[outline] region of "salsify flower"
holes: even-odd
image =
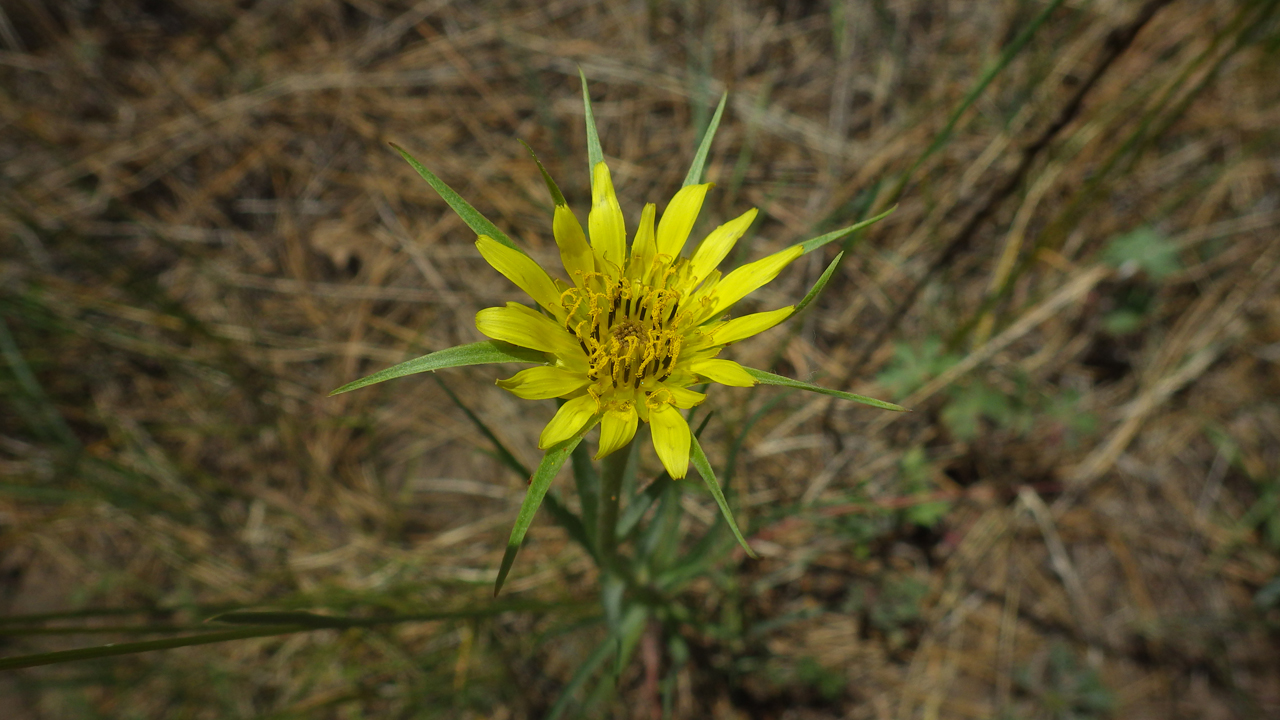
[[[555,279],[528,256],[482,234],[476,244],[485,260],[529,295],[546,314],[517,303],[479,311],[475,322],[480,332],[491,338],[545,353],[551,364],[525,369],[497,384],[524,399],[567,398],[540,435],[539,448],[547,449],[584,431],[584,426],[600,422],[599,459],[629,444],[642,420],[650,425],[655,451],[671,478],[684,478],[688,469],[691,433],[681,410],[700,404],[706,397],[688,386],[709,381],[731,386],[754,386],[757,380],[735,361],[717,357],[726,346],[774,327],[793,313],[794,305],[726,320],[721,317],[743,297],[774,279],[780,271],[805,252],[798,244],[722,275],[717,267],[757,216],[754,208],[712,230],[689,257],[681,256],[711,183],[688,185],[675,194],[658,220],[655,204],[646,204],[630,243],[608,166],[602,161],[593,167],[592,198],[587,234],[567,204],[556,205],[552,231],[570,282]]]
[[[477,246],[485,260],[529,295],[541,310],[514,303],[478,312],[476,327],[492,340],[446,348],[373,373],[332,391],[334,395],[416,373],[491,363],[521,363],[535,365],[497,383],[521,398],[566,400],[539,436],[544,456],[532,475],[495,582],[495,593],[501,588],[523,539],[556,474],[592,426],[601,425],[598,459],[629,445],[642,421],[649,424],[656,453],[671,478],[684,478],[691,460],[739,543],[750,553],[707,458],[681,412],[701,403],[706,397],[689,386],[710,381],[730,386],[777,385],[821,393],[890,410],[905,410],[897,405],[764,372],[718,356],[726,346],[769,329],[807,305],[821,291],[844,255],[839,252],[800,304],[730,319],[725,314],[742,298],[767,283],[795,259],[886,217],[892,210],[788,248],[724,274],[716,269],[757,216],[754,209],[714,229],[688,257],[681,255],[711,184],[700,183],[703,166],[726,100],[722,97],[683,184],[658,219],[656,205],[646,204],[629,244],[623,215],[600,145],[583,77],[584,106],[592,180],[592,202],[586,233],[546,170],[538,163],[555,204],[552,230],[569,281],[553,278],[496,226],[402,148],[392,145],[478,235]],[[592,551],[609,546],[610,529],[587,529],[565,519]],[[472,418],[485,433],[490,431],[473,414]]]

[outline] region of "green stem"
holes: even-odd
[[[597,532],[597,541],[601,568],[606,572],[615,572],[617,564],[617,529],[621,490],[623,480],[631,453],[631,444],[633,440],[604,458],[601,477]]]

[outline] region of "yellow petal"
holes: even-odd
[[[601,420],[601,428],[599,446],[595,459],[599,459],[618,450],[627,444],[633,437],[637,429],[639,417],[633,405],[627,404],[624,409],[611,409],[605,412]]]
[[[726,345],[760,333],[773,327],[781,322],[791,315],[794,310],[794,306],[789,306],[775,310],[751,314],[730,320],[710,331],[715,343]]]
[[[796,245],[736,269],[725,276],[716,284],[714,291],[714,302],[710,304],[710,310],[704,313],[702,320],[716,316],[750,293],[771,281],[788,265],[803,254],[803,247]]]
[[[705,400],[706,396],[705,394],[690,390],[684,387],[678,387],[669,385],[665,387],[671,394],[672,403],[676,407],[682,409],[687,409],[696,406]]]
[[[656,213],[656,205],[649,203],[644,206],[639,225],[632,243],[630,260],[628,267],[628,277],[642,281],[646,279],[656,255],[656,250],[654,224]]]
[[[585,363],[585,355],[574,336],[553,320],[529,308],[517,303],[509,303],[504,307],[488,308],[477,312],[476,321],[477,330],[488,337],[539,351],[553,353],[572,361],[580,360]]]
[[[608,272],[610,266],[622,269],[625,259],[625,226],[622,212],[613,187],[609,170],[605,162],[597,163],[593,171],[592,194],[593,203],[589,216],[589,226],[591,246],[595,251],[596,256],[607,262],[601,271]]]
[[[725,359],[713,358],[692,362],[692,371],[706,379],[725,385],[737,387],[753,387],[757,381],[739,364],[731,360]]]
[[[581,277],[594,272],[594,257],[581,226],[572,210],[566,205],[556,206],[553,221],[553,234],[560,251],[562,262],[572,281],[576,284],[581,284]]]
[[[544,450],[575,435],[580,431],[595,417],[598,403],[595,398],[590,395],[585,395],[568,401],[560,407],[556,414],[543,430],[539,440],[539,448]]]
[[[558,317],[563,318],[564,310],[560,303],[560,294],[550,276],[530,257],[518,251],[501,244],[487,236],[481,235],[476,242],[477,247],[486,261],[524,291],[540,305],[550,311]]]
[[[566,396],[586,386],[590,382],[585,372],[575,373],[565,369],[551,366],[541,366],[526,369],[507,379],[497,381],[497,385],[524,399],[546,399]]]
[[[674,479],[683,479],[687,473],[691,441],[691,433],[687,423],[681,414],[673,405],[665,404],[649,412],[649,420],[654,447],[657,455],[670,476]]]
[[[668,204],[658,225],[656,237],[658,253],[674,257],[679,255],[697,218],[706,193],[712,187],[711,183],[683,187]]]
[[[757,210],[752,208],[741,216],[718,227],[704,239],[691,259],[690,266],[694,285],[719,265],[732,249],[737,241],[745,232],[757,215]]]

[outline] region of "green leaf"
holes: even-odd
[[[695,156],[691,167],[682,185],[686,187],[701,183],[705,164],[715,133],[718,128],[727,99],[727,91],[722,97],[703,137]]]
[[[843,250],[831,261],[815,284],[802,300],[795,308],[792,315],[797,314],[806,308],[822,291],[844,256]]]
[[[801,389],[869,405],[883,409],[907,413],[908,409],[895,404],[856,394],[830,389],[744,366],[745,370],[761,384],[773,385]]]
[[[564,206],[568,204],[558,186],[552,178],[539,160],[531,147],[521,139],[520,142],[528,151],[531,157],[537,165],[555,205],[558,206]]]
[[[806,241],[800,244],[806,254],[822,247],[851,233],[862,229],[881,220],[896,210],[897,204],[880,214],[841,229],[833,231]]]
[[[518,251],[524,252],[514,244],[507,235],[472,206],[456,192],[415,159],[405,150],[395,143],[389,143],[432,187],[441,197],[477,235],[486,235],[503,244]]]
[[[452,347],[407,361],[349,383],[331,392],[330,396],[336,395],[388,380],[428,371],[457,367],[485,364],[506,363],[525,363],[542,364],[546,362],[546,354],[499,341],[484,341]]]
[[[589,164],[588,178],[590,182],[594,177],[594,167],[603,161],[603,154],[591,105],[587,81],[583,72],[579,67],[579,73],[582,84]]]
[[[711,466],[696,437],[691,439],[691,457],[693,466],[698,472],[717,503],[723,516],[737,540],[751,558],[758,557],[741,534]]]
[[[594,417],[574,436],[548,449],[531,479],[530,483],[508,542],[495,584],[494,595],[498,594],[510,570],[525,535],[555,476],[588,431],[595,425],[599,418]]]

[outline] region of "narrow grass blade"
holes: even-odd
[[[446,393],[455,405],[464,412],[472,423],[492,444],[499,460],[507,467],[522,478],[530,477],[530,470],[507,448],[484,422],[465,404],[458,397],[437,375],[432,375],[437,383]]]
[[[620,543],[630,536],[646,512],[662,495],[667,486],[673,482],[665,472],[631,500],[621,514],[618,525],[618,535]]]
[[[183,637],[124,643],[117,643],[100,646],[4,658],[0,658],[0,671],[148,652],[252,638],[296,633],[311,629],[300,625],[272,625],[266,626],[221,631]]]
[[[784,391],[766,402],[749,417],[733,439],[728,448],[724,471],[726,485],[731,482],[736,472],[737,460],[746,441],[747,436],[753,427],[766,415],[785,400],[792,393]]]
[[[19,388],[34,407],[34,412],[21,412],[35,433],[56,439],[66,448],[73,449],[79,447],[79,442],[62,416],[44,392],[38,380],[23,356],[4,319],[0,315],[0,357],[4,358]],[[43,423],[38,421],[37,415],[42,416]]]
[[[726,555],[732,550],[735,544],[729,533],[723,531],[724,525],[719,522],[709,529],[697,543],[682,554],[678,563],[674,564],[655,578],[655,586],[663,592],[669,595],[679,591],[682,587],[708,572]]]
[[[1042,8],[1039,14],[1028,23],[1009,44],[1005,46],[999,58],[987,69],[952,112],[943,128],[937,133],[931,143],[917,158],[911,166],[899,179],[887,197],[891,202],[897,199],[916,172],[924,162],[948,142],[961,116],[981,95],[990,84],[1012,61],[1030,41],[1037,31],[1062,4],[1064,0],[1050,0]]]
[[[433,375],[437,382],[450,398],[467,416],[472,423],[491,443],[499,461],[522,478],[530,478],[531,472],[500,440],[481,418],[474,413],[438,376]],[[545,497],[544,502],[556,523],[566,530],[570,537],[583,546],[590,555],[595,556],[593,541],[588,534],[582,520],[564,505],[553,492]]]
[[[678,531],[682,513],[680,504],[683,493],[683,484],[668,480],[663,485],[663,492],[657,508],[648,526],[638,534],[635,543],[635,556],[643,559],[651,572],[658,572],[671,566],[674,562],[682,537]],[[714,528],[707,532],[717,532]]]
[[[395,143],[389,143],[441,197],[477,235],[487,235],[502,244],[522,252],[510,239],[506,234],[472,206],[455,191],[414,158],[404,149]]]
[[[565,607],[565,603],[496,603],[491,605],[465,610],[363,618],[324,616],[306,612],[268,612],[234,611],[215,616],[211,621],[250,627],[221,630],[182,637],[113,644],[46,653],[0,658],[0,671],[208,644],[252,638],[291,634],[326,628],[338,629],[415,622],[482,617],[513,611],[549,611]],[[149,631],[170,632],[173,628],[157,628]],[[93,629],[77,629],[81,632]]]
[[[714,136],[720,122],[727,100],[727,92],[725,92],[720,100],[719,104],[704,134],[699,147],[696,153],[691,167],[682,186],[686,187],[701,183],[705,164]]]
[[[590,679],[613,651],[620,651],[617,657],[629,657],[635,646],[648,618],[648,613],[644,607],[636,605],[632,607],[626,614],[617,633],[611,631],[583,662],[562,692],[559,698],[546,717],[549,720],[558,720],[567,710],[575,695]]]
[[[153,634],[184,633],[206,631],[207,627],[196,625],[154,625],[148,626],[126,625],[124,626],[84,626],[78,627],[72,626],[50,627],[0,627],[0,636],[61,635],[124,634],[140,635]]]
[[[507,545],[495,584],[494,595],[499,593],[511,568],[525,535],[555,476],[585,435],[598,422],[598,417],[588,422],[579,433],[547,450],[539,466],[532,477]]]
[[[854,224],[825,234],[801,243],[801,246],[806,254],[822,247],[851,233],[871,225],[886,217],[897,209],[896,204],[885,211],[873,217]]]
[[[696,437],[691,439],[692,447],[691,457],[693,466],[701,476],[708,489],[715,499],[723,515],[734,535],[747,554],[753,558],[757,557],[739,530],[735,520],[709,462],[699,442]]]
[[[520,140],[536,164],[552,197],[553,201],[556,206],[563,206],[568,204],[558,186],[551,177],[530,146],[522,140]]]
[[[542,612],[563,609],[565,603],[495,602],[460,610],[397,614],[372,617],[355,617],[322,615],[304,611],[233,611],[214,616],[208,621],[239,625],[271,625],[275,626],[292,625],[315,629],[338,629],[387,625],[410,622],[425,622],[455,619],[470,619],[491,616],[507,612]]]
[[[581,507],[581,514],[582,522],[594,548],[597,542],[594,535],[597,525],[599,498],[598,488],[600,483],[598,473],[592,461],[589,450],[584,446],[578,445],[571,454],[573,474],[578,497]]]
[[[831,261],[815,284],[802,300],[795,308],[792,314],[794,315],[799,313],[807,307],[823,290],[844,256],[843,250]]]
[[[555,492],[548,492],[543,502],[552,518],[570,537],[584,548],[591,557],[596,556],[593,540],[589,535],[582,519],[572,512],[559,498]]]
[[[588,175],[589,180],[594,177],[594,167],[603,161],[603,154],[589,95],[588,84],[583,71],[579,67],[579,73],[582,85],[589,162]]]
[[[883,409],[901,412],[909,412],[909,409],[895,404],[860,395],[836,390],[788,378],[749,367],[743,368],[761,384],[795,388],[805,390],[865,404]]]
[[[483,364],[506,363],[526,363],[541,364],[547,361],[543,353],[498,341],[483,341],[477,343],[455,346],[407,361],[349,383],[331,392],[330,396],[339,394],[389,380],[414,374],[448,368]]]

